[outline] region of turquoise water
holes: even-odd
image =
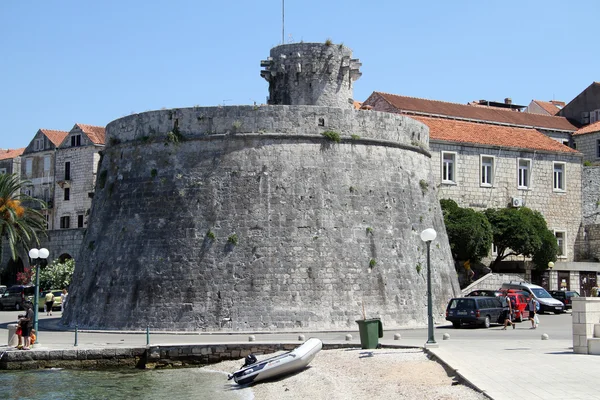
[[[225,374],[207,371],[200,368],[188,368],[186,369],[154,370],[126,370],[102,371],[50,369],[46,370],[0,372],[0,390],[2,399],[42,399],[46,400],[79,399],[89,400],[104,399],[152,399],[168,400],[191,399],[237,400],[252,398],[249,394],[244,395],[227,379]]]

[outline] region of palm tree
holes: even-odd
[[[21,193],[22,188],[31,182],[22,180],[15,174],[0,174],[0,261],[2,257],[3,240],[7,239],[13,260],[17,260],[17,255],[20,250],[27,250],[30,244],[39,245],[39,234],[45,234],[46,230],[46,220],[40,211],[24,206],[23,203],[39,205],[41,209],[46,208],[46,202]]]

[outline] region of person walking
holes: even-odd
[[[537,301],[531,294],[528,300],[529,321],[530,320],[531,321],[531,325],[532,325],[530,329],[536,329],[537,327],[536,319],[537,315],[536,316],[537,306]]]
[[[64,312],[66,305],[68,294],[67,290],[65,287],[62,291],[61,296],[61,312]]]
[[[52,315],[52,309],[54,301],[54,295],[52,291],[49,291],[45,296],[45,306],[47,315]]]
[[[503,302],[504,302],[503,306],[504,308],[503,312],[504,316],[504,326],[501,330],[506,330],[508,325],[512,325],[513,329],[517,328],[512,320],[512,316],[513,312],[512,307],[511,300],[509,296],[507,291],[506,293],[505,291]]]

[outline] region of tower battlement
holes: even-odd
[[[342,108],[353,108],[353,82],[360,78],[362,74],[359,69],[362,65],[358,59],[353,59],[351,49],[342,45],[322,43],[298,43],[282,45],[272,48],[268,59],[261,61],[261,76],[269,82],[269,105],[309,105]]]

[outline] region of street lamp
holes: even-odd
[[[551,271],[554,266],[555,265],[554,262],[550,261],[549,260],[548,265],[548,266]]]
[[[39,338],[38,324],[39,292],[39,271],[41,259],[47,259],[49,255],[49,251],[45,248],[38,249],[32,248],[29,252],[29,257],[35,262],[36,266],[36,280],[35,284],[34,307],[34,327],[36,334]],[[35,343],[39,343],[37,339]]]
[[[432,228],[429,228],[422,231],[420,235],[422,241],[426,242],[427,248],[427,297],[428,319],[428,339],[425,345],[437,345],[434,336],[434,326],[433,322],[432,301],[431,276],[430,251],[430,246],[431,242],[435,239],[437,235],[436,231]]]

